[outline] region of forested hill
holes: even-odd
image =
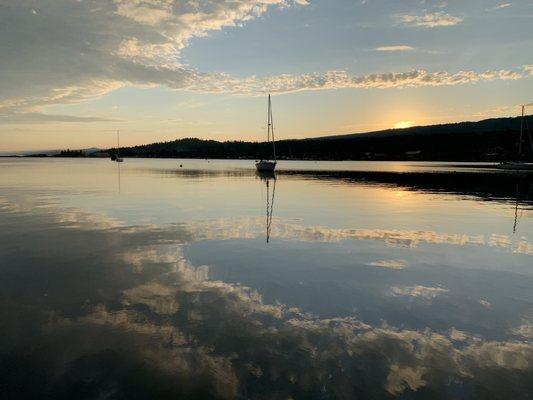
[[[516,159],[520,127],[520,118],[499,118],[473,122],[467,122],[386,130],[366,133],[295,140],[283,140],[276,142],[277,158],[284,159],[351,160],[374,159],[379,160],[405,160],[496,161]],[[173,141],[125,148],[121,148],[121,155],[129,157],[220,158],[246,158],[251,159],[270,158],[272,146],[267,143],[232,141],[222,142],[190,138]],[[533,158],[531,138],[525,131],[523,145],[526,158]],[[526,120],[529,126],[533,128],[533,116],[528,116]]]

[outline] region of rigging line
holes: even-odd
[[[269,103],[271,128],[272,140],[273,152],[273,156],[275,162],[276,160],[276,156],[275,141],[274,132],[273,113],[272,108],[270,94],[269,96]]]
[[[530,131],[528,123],[528,119],[526,115],[525,120],[525,124],[531,149],[533,152],[533,142]]]
[[[267,142],[270,142],[270,128],[271,124],[270,119],[270,106],[271,108],[270,99],[270,93],[268,96],[267,119]]]
[[[119,130],[116,131],[117,135],[117,156],[119,156],[120,147],[119,136]]]
[[[522,155],[522,147],[523,135],[524,115],[525,111],[525,107],[526,106],[522,105],[521,110],[520,129],[519,141],[518,152],[518,159],[520,159]]]

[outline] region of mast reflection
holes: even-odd
[[[118,194],[121,194],[121,176],[120,163],[117,163],[118,170],[117,172]]]
[[[259,178],[266,183],[267,194],[266,199],[266,242],[269,243],[270,242],[270,238],[272,223],[273,212],[275,196],[276,184],[276,178],[275,173],[271,172],[257,172]],[[272,180],[272,185],[270,184]]]
[[[513,234],[516,234],[519,222],[522,215],[523,208],[520,207],[520,200],[522,199],[528,202],[532,198],[533,188],[533,182],[526,182],[527,192],[524,197],[520,190],[521,184],[520,186],[520,181],[517,181],[516,186],[516,196],[514,212],[515,211],[514,217],[513,230]]]

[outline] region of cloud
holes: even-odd
[[[252,77],[240,79],[221,74],[217,75],[199,75],[189,81],[190,85],[183,87],[190,90],[213,92],[222,92],[253,95],[259,95],[267,92],[274,93],[283,93],[310,90],[353,89],[385,89],[414,87],[463,85],[486,81],[503,80],[518,80],[526,76],[522,70],[472,71],[462,71],[451,73],[443,71],[431,72],[424,70],[413,70],[406,72],[399,72],[353,76],[344,71],[329,71],[323,74],[283,75],[262,78]]]
[[[389,46],[382,46],[378,47],[374,50],[384,52],[397,52],[410,51],[414,50],[414,48],[410,46],[404,45],[393,45]]]
[[[404,14],[396,15],[394,18],[400,23],[407,26],[432,28],[439,27],[445,27],[457,25],[463,21],[463,18],[461,17],[451,15],[444,12],[437,12],[433,13],[427,13],[423,15],[412,15]]]
[[[64,115],[46,114],[35,112],[31,113],[22,113],[0,114],[0,124],[39,124],[51,122],[81,123],[88,122],[86,123],[95,122],[116,122],[119,120],[97,117],[90,117],[92,116],[85,117]]]
[[[269,7],[305,6],[306,0],[217,0],[180,2],[169,0],[95,0],[91,1],[45,0],[39,2],[39,9],[32,13],[36,3],[32,0],[3,3],[0,18],[3,33],[0,37],[0,113],[14,120],[22,120],[22,114],[26,113],[29,121],[72,121],[87,122],[106,119],[92,117],[83,120],[73,116],[54,116],[42,114],[44,105],[74,103],[97,97],[126,86],[151,87],[164,86],[171,89],[247,95],[260,95],[266,92],[283,93],[308,90],[394,88],[456,85],[496,80],[521,79],[531,74],[531,69],[517,70],[435,72],[419,69],[409,71],[361,75],[351,75],[344,71],[292,75],[235,77],[222,73],[203,73],[185,66],[180,62],[181,52],[193,38],[203,37],[214,31],[248,22],[264,14]],[[420,16],[401,15],[396,17],[402,24],[417,26],[442,26],[458,23],[462,19],[441,12]],[[381,46],[377,51],[407,51],[409,46]]]
[[[39,8],[34,14],[35,0],[21,0],[16,2],[1,2],[0,24],[2,28],[0,39],[0,107],[1,113],[26,112],[41,112],[42,107],[50,104],[78,102],[105,94],[111,91],[128,85],[149,86],[161,85],[176,88],[190,87],[192,81],[204,78],[195,71],[182,68],[179,62],[180,52],[192,38],[205,36],[210,32],[249,21],[263,14],[270,6],[285,7],[306,2],[285,0],[210,0],[199,2],[195,1],[149,0],[95,0],[91,1],[45,0],[39,2]]]

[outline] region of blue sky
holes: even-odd
[[[294,138],[358,132],[400,126],[483,119],[489,117],[516,115],[519,104],[532,102],[533,1],[521,1],[319,0],[25,0],[0,0],[0,151],[70,147],[111,146],[114,142],[113,130],[121,129],[124,145],[147,143],[190,136],[218,139],[262,140],[265,135],[266,93],[273,92],[275,118],[279,138]]]

